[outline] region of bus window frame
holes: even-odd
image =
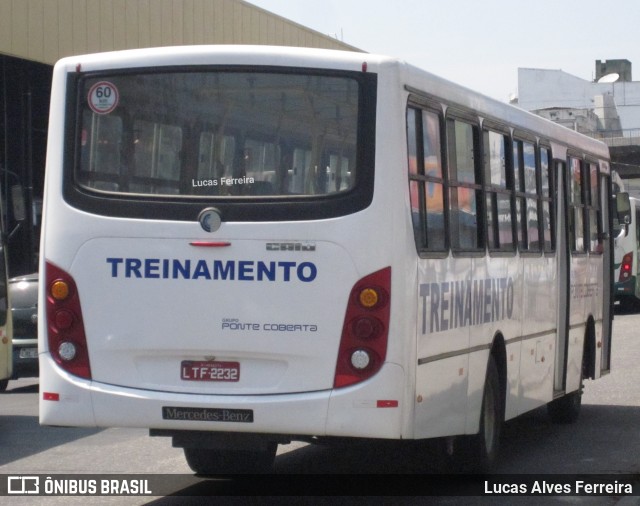
[[[451,252],[454,257],[485,257],[487,250],[486,242],[485,205],[484,181],[483,175],[481,138],[482,126],[477,116],[456,108],[448,107],[444,118],[445,124],[445,133],[449,206],[449,236]],[[478,246],[473,248],[456,247],[453,242],[453,227],[451,223],[453,207],[452,191],[459,188],[465,188],[475,193],[476,207],[476,238]],[[455,136],[451,133],[450,122],[457,121],[469,125],[472,129],[472,135],[474,164],[474,183],[458,181],[456,169],[456,180],[452,176],[452,167],[451,148],[455,149]]]
[[[585,217],[586,219],[585,228],[588,232],[588,238],[587,251],[589,255],[603,255],[604,242],[602,233],[603,227],[602,212],[600,200],[601,188],[601,175],[600,164],[589,156],[585,156],[584,161],[584,168],[585,174],[588,179],[588,186],[585,190],[588,194],[588,200],[585,204]],[[596,222],[596,246],[592,248],[591,233],[591,226],[592,212],[595,212]],[[593,173],[591,168],[595,168],[595,188],[592,181]]]
[[[483,191],[484,195],[484,204],[487,205],[487,200],[490,195],[494,195],[501,194],[508,195],[509,201],[512,246],[510,248],[496,247],[491,247],[489,237],[489,212],[485,206],[485,240],[490,256],[495,257],[511,257],[516,255],[518,249],[517,232],[517,217],[515,213],[514,187],[513,142],[512,136],[509,128],[499,123],[489,120],[482,121],[481,135]],[[497,186],[487,180],[487,175],[485,165],[486,158],[489,154],[485,152],[484,138],[486,133],[493,133],[503,136],[505,143],[504,161],[505,167],[505,186]],[[494,234],[500,232],[498,223],[498,230],[494,231]]]
[[[538,139],[526,132],[516,131],[512,137],[512,156],[515,156],[516,147],[520,142],[523,148],[518,150],[519,158],[517,163],[513,159],[514,171],[514,203],[516,215],[516,224],[518,248],[520,256],[535,257],[544,255],[544,238],[542,234],[541,211],[541,202],[542,194],[540,170],[540,149]],[[536,200],[536,207],[538,242],[537,248],[530,249],[529,229],[527,216],[528,204],[530,200]],[[532,146],[534,151],[534,178],[536,186],[534,193],[527,187],[526,172],[526,166],[524,148],[525,143]],[[518,217],[517,206],[519,200],[524,202],[524,207],[519,211],[523,214]],[[522,182],[519,188],[516,182]],[[516,180],[515,176],[517,171],[518,175]]]
[[[416,170],[414,174],[409,165],[408,170],[408,177],[409,187],[413,183],[419,184],[418,191],[420,228],[421,238],[415,237],[417,253],[422,258],[444,258],[448,256],[451,249],[450,239],[449,216],[450,207],[449,198],[449,176],[446,143],[446,121],[442,108],[435,104],[415,97],[409,97],[405,110],[405,118],[407,137],[407,155],[409,155],[409,137],[409,109],[414,110],[416,123],[414,128],[416,147]],[[438,249],[429,248],[428,231],[428,215],[426,203],[425,186],[429,183],[442,184],[444,248]],[[438,121],[441,177],[426,175],[424,168],[424,123],[422,119],[425,112],[436,116]],[[406,156],[410,165],[410,157]],[[410,201],[411,213],[413,208]],[[418,241],[424,238],[423,243]]]
[[[556,229],[557,225],[556,220],[556,212],[558,201],[556,182],[555,164],[553,162],[553,153],[549,144],[544,141],[539,141],[537,151],[539,172],[538,170],[540,197],[539,209],[540,215],[540,223],[543,241],[542,250],[545,256],[555,256],[556,252]],[[548,249],[546,246],[546,241],[544,237],[545,228],[544,227],[544,204],[546,201],[549,206],[549,221],[550,245]],[[542,181],[542,154],[544,150],[547,154],[547,169],[548,195],[545,196]]]
[[[585,154],[570,150],[567,152],[566,167],[567,165],[566,175],[567,198],[568,214],[569,236],[569,251],[573,257],[588,256],[589,252],[589,248],[587,242],[587,215],[585,180],[586,160]],[[574,197],[572,180],[573,174],[573,167],[572,160],[576,160],[579,164],[580,182],[580,195],[581,201],[578,203],[574,202]],[[582,219],[582,249],[577,249],[577,238],[575,234],[576,228],[575,217],[575,213],[579,208]]]

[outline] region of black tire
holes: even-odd
[[[203,475],[255,474],[267,473],[271,471],[275,457],[277,448],[277,444],[273,443],[263,450],[244,451],[234,450],[224,450],[201,448],[183,448],[186,460],[189,466],[195,473]]]
[[[5,392],[8,386],[9,379],[3,379],[5,380],[0,380],[0,393],[3,392]]]
[[[464,440],[459,451],[459,464],[463,472],[471,472],[480,473],[489,472],[494,469],[498,459],[503,421],[503,405],[498,371],[495,359],[491,356],[488,363],[480,418],[479,433]]]

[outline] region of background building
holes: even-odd
[[[637,106],[640,101],[640,81],[623,81],[620,74],[612,73],[599,77],[600,81],[589,81],[558,70],[520,68],[518,72],[518,91],[517,106],[530,111],[557,109],[594,112],[598,118],[597,128],[594,132],[598,132],[604,137],[614,137],[633,134],[640,136],[640,110]],[[625,75],[631,77],[630,66]],[[596,67],[600,68],[602,62],[596,61]],[[617,80],[609,82],[607,77]]]
[[[612,159],[612,166],[626,182],[627,188],[640,196],[640,106],[640,81],[632,81],[632,64],[627,60],[596,60],[595,65],[594,81],[589,81],[558,70],[518,68],[518,98],[511,101],[520,107],[580,132],[604,140],[609,146]]]
[[[37,267],[37,250],[39,239],[39,213],[43,187],[51,77],[53,64],[60,58],[72,55],[126,49],[175,45],[210,44],[254,44],[281,45],[349,50],[358,50],[332,37],[324,35],[240,0],[0,0],[0,173],[5,191],[3,198],[5,205],[10,204],[9,186],[19,184],[23,187],[27,203],[28,223],[17,228],[8,205],[4,214],[9,228],[13,229],[9,250],[10,276],[36,271]]]

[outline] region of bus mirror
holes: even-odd
[[[16,222],[22,222],[26,219],[25,204],[23,189],[21,185],[15,185],[11,187],[12,207],[14,218]]]
[[[621,192],[616,194],[616,208],[618,220],[620,224],[629,225],[631,222],[631,208],[629,194],[625,192]]]

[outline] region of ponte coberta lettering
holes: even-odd
[[[489,278],[483,279],[420,284],[419,291],[422,307],[422,334],[433,333],[503,320],[512,318],[513,313],[514,297],[513,278]]]
[[[155,279],[217,280],[226,281],[277,281],[288,282],[297,280],[303,282],[313,282],[318,274],[317,266],[311,262],[273,261],[269,262],[249,260],[207,260],[144,258],[110,257],[105,259],[110,268],[110,275],[114,278]]]

